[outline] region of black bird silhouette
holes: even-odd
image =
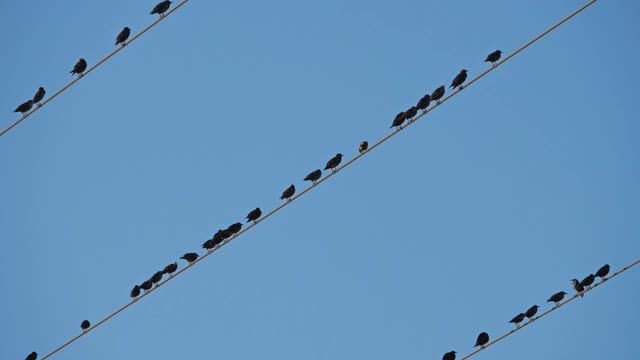
[[[426,110],[429,105],[431,101],[431,96],[428,94],[427,94],[421,98],[418,102],[416,106],[417,109],[420,110]]]
[[[519,323],[523,321],[525,317],[525,315],[524,313],[520,313],[510,320],[509,323],[514,323],[519,329]]]
[[[608,275],[610,268],[609,264],[606,264],[600,268],[595,274],[595,276],[599,277],[603,280],[602,281],[606,280],[606,275]]]
[[[19,105],[14,111],[15,112],[19,112],[24,114],[25,113],[32,109],[33,104],[33,100],[29,100]]]
[[[474,346],[475,347],[479,346],[482,348],[486,347],[485,346],[489,341],[489,337],[488,333],[484,332],[483,332],[478,335],[476,343]]]
[[[247,222],[254,221],[254,222],[258,219],[259,219],[262,214],[262,212],[260,208],[258,206],[257,208],[253,210],[246,216]]]
[[[202,248],[203,248],[210,251],[211,250],[217,245],[216,239],[212,238],[207,240],[202,244]]]
[[[462,84],[466,81],[467,75],[467,71],[469,70],[463,69],[462,69],[460,73],[455,77],[450,86],[450,87],[454,88],[459,87],[460,89],[464,89],[463,88]]]
[[[82,320],[81,326],[80,324],[82,330],[85,331],[91,326],[89,321],[88,320],[84,320],[83,322]]]
[[[581,281],[581,285],[586,288],[591,288],[590,284],[591,286],[594,282],[595,280],[595,278],[593,274],[590,274]]]
[[[34,104],[38,104],[39,107],[41,105],[40,102],[44,97],[46,93],[45,89],[43,87],[39,87],[38,91],[37,91],[32,100]]]
[[[580,293],[584,291],[585,289],[583,285],[576,279],[572,279],[573,287],[576,292],[576,293]],[[585,296],[583,295],[585,294],[580,294],[581,297]]]
[[[456,352],[455,351],[452,351],[445,353],[442,359],[443,360],[455,360],[456,356]]]
[[[159,3],[153,8],[153,9],[150,14],[159,14],[161,18],[165,15],[162,15],[169,9],[172,2],[170,1],[163,1]]]
[[[547,301],[548,302],[554,302],[558,307],[559,302],[563,300],[564,297],[567,293],[563,291],[562,291],[552,295]]]
[[[31,353],[26,357],[26,359],[24,360],[36,360],[38,355],[35,351]]]
[[[231,237],[234,234],[228,229],[223,229],[225,230],[221,230],[219,234],[219,241],[221,242]]]
[[[150,281],[157,286],[157,285],[162,279],[163,275],[163,271],[157,271],[150,279]]]
[[[324,169],[325,170],[331,169],[335,174],[336,170],[335,169],[340,163],[343,155],[339,153],[338,154],[329,160],[326,165]]]
[[[123,48],[126,44],[126,40],[129,38],[130,34],[130,28],[126,27],[124,27],[124,28],[117,36],[115,45],[122,44]]]
[[[502,52],[503,51],[497,50],[489,54],[485,60],[485,62],[491,62],[493,67],[494,66],[496,65],[494,63],[498,61],[500,59]]]
[[[233,234],[237,234],[242,228],[242,223],[238,222],[229,226],[227,229],[229,231]]]
[[[528,309],[525,313],[525,316],[530,319],[534,317],[537,312],[537,310],[539,306],[538,305],[534,305]]]
[[[405,117],[405,113],[403,112],[399,112],[401,113],[397,114],[391,126],[391,128],[395,127],[399,128],[402,125],[406,118]]]
[[[303,180],[306,181],[310,181],[315,184],[317,180],[319,180],[320,179],[322,175],[322,171],[319,169],[317,169],[307,175]]]
[[[196,261],[198,258],[198,254],[196,253],[186,253],[181,257],[179,258],[185,260],[190,263]]]
[[[417,113],[417,107],[414,106],[405,111],[405,117],[407,120],[411,120]]]
[[[432,101],[436,101],[437,104],[440,104],[440,100],[445,94],[445,85],[443,84],[435,90],[434,91],[431,95],[431,99]]]
[[[81,58],[80,58],[76,64],[74,66],[73,70],[69,72],[72,74],[79,74],[80,77],[84,75],[82,73],[86,70],[87,66],[87,63],[85,59]]]
[[[359,147],[359,153],[361,153],[367,150],[368,148],[368,143],[367,141],[363,141],[363,143],[362,141]]]
[[[146,280],[140,285],[140,289],[144,290],[145,292],[149,290],[153,287],[153,282],[150,280]]]
[[[290,198],[295,194],[295,186],[292,184],[283,192],[280,198],[281,200],[286,199],[288,199],[290,202]]]
[[[135,285],[133,289],[132,289],[130,293],[130,297],[135,298],[139,296],[140,295],[140,291],[141,289],[139,285]]]
[[[163,270],[163,274],[167,274],[170,275],[174,273],[178,268],[177,261],[166,266]]]

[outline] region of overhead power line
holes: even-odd
[[[40,106],[35,106],[32,110],[26,113],[19,119],[6,128],[0,133],[0,137],[8,132],[35,112],[39,110],[52,100],[65,91],[77,82],[84,78],[85,76],[108,60],[117,53],[127,46],[118,46],[117,48],[97,63],[83,73],[82,76],[77,77],[44,101],[42,101]],[[172,13],[189,1],[190,0],[184,0],[153,22],[132,38],[124,43],[124,45],[130,44]]]
[[[112,313],[82,333],[73,338],[40,359],[45,360],[51,356],[87,334],[102,324],[158,289],[166,283],[184,272],[239,236],[273,215],[337,173],[394,136],[419,119],[456,95],[464,89],[458,89],[431,107],[412,119],[405,125],[392,132],[383,138],[368,149],[359,154],[333,171],[274,209],[230,238],[220,243],[217,247],[206,253],[154,287]],[[592,0],[542,33],[512,53],[508,56],[468,82],[463,88],[466,89],[478,80],[518,54],[567,21],[587,8],[599,0]],[[189,0],[185,0],[180,5],[184,3]]]

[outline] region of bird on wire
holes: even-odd
[[[582,293],[585,289],[583,285],[576,279],[572,279],[571,282],[572,280],[573,287],[577,294],[578,293]],[[585,294],[580,294],[581,297],[585,296],[583,295]]]
[[[238,222],[229,226],[227,229],[233,235],[238,233],[242,228],[242,223]]]
[[[81,77],[83,76],[83,72],[85,71],[87,67],[87,63],[85,59],[81,58],[80,58],[73,68],[72,71],[69,72],[72,74],[78,74],[80,78]]]
[[[401,112],[397,114],[391,126],[391,128],[396,127],[398,131],[399,130],[406,119],[405,114],[405,112]]]
[[[478,335],[476,343],[474,346],[474,348],[480,346],[483,350],[485,346],[489,341],[489,337],[488,333],[484,332],[483,332]]]
[[[502,51],[498,50],[495,51],[489,54],[485,60],[485,62],[491,62],[493,68],[494,66],[495,68],[495,62],[497,62],[501,57]]]
[[[606,279],[606,275],[608,275],[610,268],[609,264],[606,264],[600,268],[595,274],[595,276],[600,277],[602,281],[605,281]]]
[[[343,155],[340,153],[338,153],[338,154],[329,160],[326,165],[324,169],[325,170],[331,169],[334,174],[337,170],[336,169],[341,162]]]
[[[154,274],[150,279],[151,282],[157,286],[159,282],[161,282],[163,275],[163,271],[159,271],[155,273]]]
[[[287,201],[290,201],[290,199],[295,193],[295,186],[292,184],[283,192],[280,198],[282,200],[287,199]]]
[[[524,313],[527,318],[528,318],[530,322],[531,320],[535,315],[537,313],[537,309],[540,307],[538,305],[534,305],[531,307]]]
[[[163,1],[159,3],[153,8],[153,9],[150,14],[159,14],[161,18],[164,17],[164,13],[168,10],[169,10],[170,6],[173,3],[170,1]]]
[[[595,280],[595,276],[592,274],[590,274],[581,281],[580,284],[584,287],[590,289]]]
[[[144,290],[145,292],[150,290],[153,286],[153,282],[151,280],[147,280],[140,284],[140,289]]]
[[[116,39],[115,45],[121,44],[121,45],[123,48],[126,44],[126,40],[129,38],[130,34],[130,28],[126,27],[124,27],[124,28],[118,35]]]
[[[39,105],[37,106],[41,106],[40,101],[43,100],[44,97],[46,93],[45,89],[43,87],[39,87],[39,88],[35,94],[32,101],[34,102],[32,103]]]
[[[191,263],[197,260],[198,258],[198,254],[196,253],[187,253],[185,254],[179,258]]]
[[[560,301],[561,302],[564,298],[564,297],[567,293],[563,291],[562,291],[552,295],[547,301],[548,302],[554,302],[556,307],[557,306],[558,306]]]
[[[131,289],[130,296],[131,298],[135,298],[139,296],[140,295],[140,291],[141,289],[139,285],[135,285],[132,290]]]
[[[452,351],[445,353],[442,359],[443,360],[455,360],[456,356],[456,352],[455,351]]]
[[[364,141],[360,143],[359,148],[359,153],[361,153],[367,150],[368,148],[368,142],[366,141]]]
[[[418,102],[416,106],[417,109],[419,110],[426,111],[431,101],[431,96],[428,94],[427,94],[421,98]]]
[[[15,112],[19,112],[23,114],[29,111],[32,107],[34,102],[32,101],[34,100],[29,100],[19,105],[14,111]]]
[[[82,328],[83,332],[86,332],[90,327],[91,326],[89,321],[87,320],[83,320],[81,324],[81,330]]]
[[[450,86],[451,87],[455,90],[457,86],[461,89],[465,88],[461,85],[466,81],[467,75],[467,71],[469,70],[463,69],[462,69],[460,73],[454,78]]]
[[[431,95],[431,99],[432,101],[436,101],[437,104],[440,104],[440,100],[445,94],[445,85],[443,84],[435,90],[434,91]]]
[[[38,355],[35,351],[31,353],[24,359],[27,360],[36,360]]]
[[[520,323],[524,320],[525,316],[525,314],[524,313],[520,313],[510,320],[509,323],[514,323],[518,329],[520,327],[519,323]]]
[[[178,268],[177,261],[166,266],[162,271],[163,274],[166,274],[171,276]]]
[[[316,169],[307,175],[303,180],[304,181],[311,181],[314,185],[320,179],[322,175],[322,171],[320,169]]]
[[[411,120],[417,113],[417,108],[418,107],[414,106],[405,111],[405,116],[406,120],[411,121]]]
[[[247,223],[252,221],[254,222],[261,217],[262,213],[261,209],[258,206],[257,208],[253,210],[246,216],[247,222]]]

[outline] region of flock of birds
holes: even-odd
[[[585,289],[589,289],[594,282],[596,277],[601,278],[601,282],[605,282],[610,271],[610,264],[606,264],[598,269],[595,274],[590,274],[581,281],[576,279],[572,279],[574,290],[583,298]],[[517,329],[520,327],[520,323],[527,317],[529,321],[533,321],[539,307],[538,305],[533,305],[523,313],[519,313],[508,322],[515,324]],[[474,348],[479,347],[483,348],[490,342],[489,334],[485,332],[481,332],[478,336]],[[554,302],[556,308],[568,293],[561,291],[550,296],[547,302]],[[451,351],[444,354],[442,360],[456,360],[456,351]]]
[[[30,111],[34,105],[41,106],[41,101],[43,100],[46,93],[44,87],[39,87],[33,98],[19,105],[14,111],[14,112],[23,114]],[[84,58],[80,58],[73,68],[70,72],[73,75],[77,74],[81,78],[84,72],[87,68],[88,64]],[[168,11],[172,2],[170,1],[162,1],[154,7],[150,14],[159,14],[162,18],[167,10]],[[115,45],[121,44],[124,48],[126,40],[130,37],[131,32],[130,28],[126,27],[117,35]]]

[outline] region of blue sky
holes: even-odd
[[[510,318],[534,304],[543,305],[551,293],[571,290],[570,278],[585,276],[607,262],[616,270],[638,259],[639,163],[635,109],[640,55],[634,42],[639,30],[640,5],[630,1],[600,2],[339,174],[148,297],[55,356],[64,359],[214,358],[237,359],[440,359],[445,352],[470,353],[478,333],[485,330],[494,338],[511,329]],[[186,252],[195,250],[218,229],[240,220],[258,205],[266,212],[278,205],[281,192],[292,183],[304,189],[302,178],[339,152],[352,159],[362,139],[372,143],[389,133],[393,116],[466,68],[472,78],[488,67],[483,58],[496,48],[509,53],[584,3],[580,1],[328,1],[321,2],[277,1],[220,2],[192,1],[0,140],[0,186],[5,189],[0,214],[4,251],[0,253],[2,300],[1,359],[21,359],[34,350],[44,355],[78,333],[83,318],[96,322],[128,301],[129,289]],[[68,73],[80,56],[92,65],[112,50],[116,35],[126,25],[136,34],[155,18],[148,14],[157,1],[93,3],[76,0],[51,1],[2,1],[5,50],[1,56],[0,123],[3,128],[19,117],[11,111],[43,85],[50,95],[73,78]],[[640,351],[629,334],[638,334],[639,271],[635,269],[482,353],[477,359],[640,358]]]

